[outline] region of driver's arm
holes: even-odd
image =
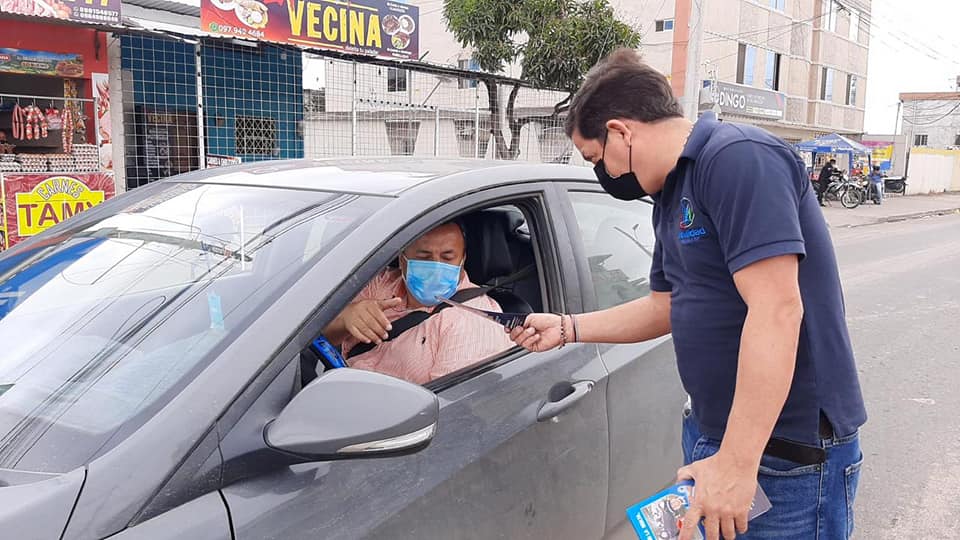
[[[342,347],[344,341],[351,337],[362,343],[373,343],[380,344],[392,327],[383,310],[400,306],[401,302],[400,298],[392,298],[394,291],[388,291],[390,282],[386,269],[374,277],[361,291],[323,330],[324,335],[330,343],[337,347]]]
[[[323,331],[326,338],[335,346],[341,346],[346,339],[351,336],[361,342],[381,344],[387,338],[392,326],[386,315],[385,310],[398,307],[402,301],[399,297],[383,300],[372,299],[362,300],[357,300],[349,304]]]

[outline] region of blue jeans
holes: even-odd
[[[751,521],[747,534],[737,536],[738,540],[772,539],[783,540],[834,540],[849,539],[854,529],[854,502],[863,458],[860,450],[858,433],[849,436],[821,440],[819,445],[826,450],[826,463],[815,465],[802,465],[786,460],[763,455],[757,480],[772,503],[772,509]],[[686,464],[709,457],[719,451],[720,441],[701,436],[694,416],[685,410],[683,424],[683,442],[684,460]]]

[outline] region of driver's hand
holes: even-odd
[[[341,316],[346,330],[355,338],[364,343],[372,343],[381,344],[383,340],[388,338],[388,333],[393,327],[383,311],[398,307],[402,304],[402,298],[392,298],[387,300],[363,300],[348,305],[344,310]]]

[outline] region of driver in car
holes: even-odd
[[[400,269],[388,268],[381,271],[339,315],[324,330],[324,334],[333,345],[339,346],[350,367],[383,373],[417,384],[423,384],[507,350],[515,345],[500,325],[456,308],[443,309],[392,339],[387,339],[392,323],[414,311],[433,312],[441,302],[437,297],[448,299],[461,290],[478,287],[469,280],[463,266],[466,258],[464,231],[458,223],[450,222],[439,226],[423,235],[404,250],[400,257]],[[482,295],[463,302],[467,306],[488,311],[502,312],[500,306],[488,296]],[[350,354],[356,349],[370,347],[374,347],[359,354]]]

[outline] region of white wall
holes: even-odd
[[[911,149],[909,158],[907,194],[918,194],[939,193],[947,191],[960,191],[960,150],[937,150],[919,147],[915,147]]]

